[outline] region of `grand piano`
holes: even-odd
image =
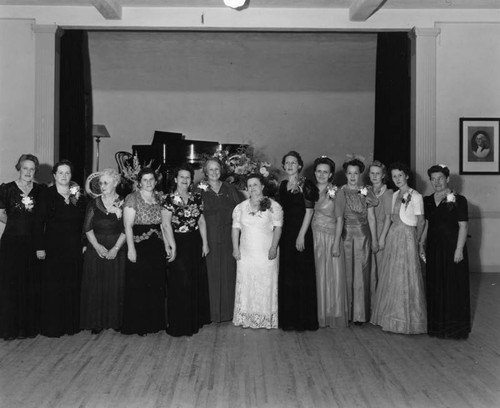
[[[149,163],[151,160],[151,167],[158,170],[162,176],[159,188],[164,191],[168,191],[172,185],[174,176],[173,172],[176,167],[183,163],[188,163],[196,169],[201,168],[204,157],[213,155],[218,149],[227,150],[230,152],[235,152],[241,144],[221,144],[218,142],[195,140],[186,139],[184,135],[180,133],[161,131],[155,131],[152,143],[149,145],[132,145],[133,155],[137,154],[140,163]]]

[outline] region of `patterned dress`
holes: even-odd
[[[175,260],[168,264],[168,273],[167,277],[168,287],[167,305],[168,315],[168,325],[167,332],[173,336],[189,336],[197,333],[203,325],[210,323],[210,306],[208,292],[208,279],[205,259],[202,255],[202,241],[199,229],[198,221],[203,212],[203,202],[200,193],[190,193],[186,204],[179,194],[173,193],[167,195],[163,205],[172,215],[172,227],[177,251]]]
[[[126,260],[124,292],[124,305],[122,327],[122,333],[143,335],[160,331],[166,329],[165,308],[165,281],[166,253],[161,231],[161,198],[156,194],[154,203],[150,204],[143,199],[139,191],[127,195],[124,207],[132,208],[136,211],[133,229],[133,238],[137,255],[136,263]]]
[[[0,242],[0,338],[7,339],[33,337],[39,333],[40,317],[40,263],[37,259],[33,237],[34,227],[34,211],[44,186],[34,183],[32,189],[28,195],[29,201],[25,206],[22,201],[25,195],[15,181],[0,185],[0,208],[5,210],[7,217],[7,223]]]
[[[281,206],[271,199],[271,207],[265,211],[251,212],[250,200],[246,200],[234,208],[233,215],[233,228],[241,229],[240,244],[241,259],[237,263],[237,270],[236,293],[233,322],[237,326],[256,328],[265,328],[269,329],[278,327],[278,273],[279,257],[272,260],[268,259],[269,250],[272,244],[274,227],[282,227],[283,215]]]

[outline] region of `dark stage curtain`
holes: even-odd
[[[378,33],[377,42],[375,113],[374,159],[379,160],[387,166],[396,161],[400,161],[409,165],[411,160],[411,144],[410,135],[411,93],[410,60],[411,56],[410,41],[406,32],[396,33]]]
[[[92,99],[91,86],[90,63],[87,32],[80,30],[68,30],[63,33],[60,44],[60,93],[59,124],[60,128],[59,149],[59,159],[69,159],[74,165],[73,180],[83,187],[85,179],[92,171],[93,148],[92,127]]]

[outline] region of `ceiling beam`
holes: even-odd
[[[97,10],[101,13],[106,20],[121,20],[122,16],[122,6],[114,0],[92,0],[92,3]]]
[[[350,20],[353,21],[364,22],[380,8],[387,0],[352,0],[351,5],[349,10]]]

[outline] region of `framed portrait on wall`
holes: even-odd
[[[477,175],[500,174],[500,160],[499,156],[500,150],[500,118],[460,118],[460,174],[468,175],[479,174]]]

